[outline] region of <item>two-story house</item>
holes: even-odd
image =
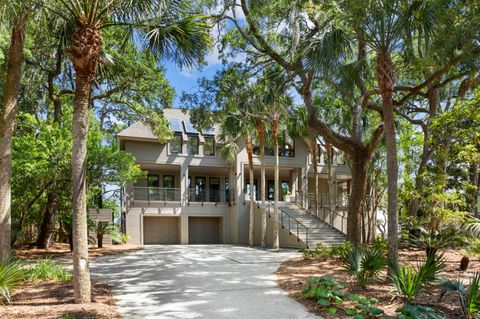
[[[218,129],[199,131],[192,125],[188,114],[179,109],[165,109],[164,114],[169,121],[174,136],[167,144],[161,144],[148,126],[138,122],[119,132],[118,138],[121,149],[133,154],[141,168],[149,173],[147,179],[126,186],[123,207],[126,213],[126,231],[130,238],[130,244],[206,244],[221,243],[244,244],[248,242],[250,184],[248,176],[248,161],[244,141],[238,140],[238,154],[233,162],[227,162],[221,154],[222,141],[218,137]],[[299,194],[309,194],[314,192],[312,160],[307,143],[302,137],[291,137],[283,133],[280,149],[280,169],[281,201],[291,202],[298,198]],[[336,185],[329,187],[326,161],[321,154],[319,161],[320,193],[343,199],[349,192],[350,171],[341,156],[336,156],[331,166],[330,185]],[[268,150],[265,158],[267,199],[273,200],[274,192],[274,155]],[[252,192],[256,199],[260,198],[260,173],[261,163],[257,154],[254,157],[254,171],[255,181]],[[285,246],[302,246],[289,238],[295,231],[283,231],[280,235],[281,244]],[[260,244],[260,218],[255,223],[255,242]],[[293,228],[294,220],[289,220],[289,228]],[[255,215],[260,215],[258,209]]]

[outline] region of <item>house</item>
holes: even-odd
[[[131,153],[136,157],[136,161],[148,174],[147,179],[125,186],[123,209],[126,213],[125,222],[126,231],[132,244],[205,244],[222,243],[243,244],[248,243],[249,211],[249,197],[250,191],[247,155],[243,139],[238,141],[238,153],[234,162],[227,162],[221,153],[222,142],[218,136],[218,128],[199,131],[191,124],[189,113],[178,109],[165,109],[164,116],[169,120],[174,136],[168,143],[161,144],[148,126],[138,122],[121,131],[118,135],[119,144],[121,149]],[[281,202],[302,202],[301,195],[314,193],[314,186],[312,160],[306,140],[301,137],[290,137],[283,131],[280,146],[280,168]],[[331,167],[330,188],[330,196],[344,199],[349,190],[351,176],[349,168],[343,161],[342,157],[339,153]],[[292,225],[296,222],[285,212],[286,216],[281,216],[285,226],[280,235],[281,246],[301,246],[298,225]],[[267,149],[265,158],[267,199],[273,201],[274,191],[274,157],[272,152]],[[322,152],[319,160],[318,169],[320,180],[319,187],[323,197],[329,192],[328,168]],[[261,165],[258,154],[253,158],[255,182],[253,189],[254,199],[260,199],[260,169]],[[259,207],[256,207],[255,240],[259,245],[261,236]],[[267,224],[271,233],[271,217]],[[289,223],[289,231],[285,231],[287,219]],[[335,206],[342,206],[340,199]],[[303,200],[304,207],[308,198]],[[254,153],[259,153],[257,146]],[[296,226],[297,232],[291,231]]]

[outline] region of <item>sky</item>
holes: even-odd
[[[215,72],[221,69],[222,65],[220,61],[214,57],[210,57],[210,54],[207,58],[207,65],[201,69],[185,70],[181,69],[171,62],[167,62],[164,66],[166,69],[166,77],[170,84],[175,90],[176,94],[173,105],[176,108],[182,107],[182,103],[180,102],[180,98],[183,92],[192,93],[198,90],[198,82],[197,80],[203,77],[211,78],[214,76]]]

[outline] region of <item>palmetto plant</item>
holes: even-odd
[[[419,228],[420,232],[419,236],[414,236],[409,238],[408,242],[412,245],[420,249],[424,249],[427,256],[436,254],[438,250],[448,248],[446,247],[451,247],[465,243],[464,236],[461,232],[453,228],[445,228],[438,231],[430,231],[430,232],[423,228]]]
[[[19,283],[25,279],[25,274],[21,264],[19,261],[15,261],[11,259],[8,259],[4,261],[0,261],[0,296],[3,297],[9,304],[11,301],[10,294],[12,289],[16,287]]]
[[[443,298],[447,292],[452,291],[457,293],[459,298],[461,308],[465,316],[465,318],[469,319],[473,318],[480,313],[480,298],[479,293],[480,277],[480,273],[475,273],[467,289],[464,283],[460,280],[447,280],[442,283],[442,292],[439,299],[439,303]]]
[[[383,251],[379,249],[366,247],[356,245],[358,246],[353,246],[342,254],[341,257],[342,266],[347,270],[349,274],[355,277],[360,287],[365,288],[368,281],[374,281],[379,280],[381,272],[387,267],[387,260]]]
[[[90,98],[92,87],[99,68],[102,63],[102,47],[103,43],[102,30],[109,27],[122,26],[123,36],[133,38],[133,42],[147,49],[159,59],[170,58],[180,65],[189,67],[200,63],[210,44],[209,27],[205,20],[205,16],[196,14],[196,9],[191,6],[189,1],[177,0],[58,0],[47,3],[48,9],[64,23],[63,42],[68,47],[66,51],[75,69],[75,88],[73,107],[72,133],[73,137],[72,160],[72,194],[74,257],[73,267],[74,271],[75,302],[80,303],[90,303],[90,277],[88,267],[86,192],[85,170],[86,164],[86,144],[88,131]]]
[[[409,304],[412,304],[417,296],[424,287],[438,277],[438,274],[445,266],[442,256],[441,258],[432,254],[428,256],[424,263],[422,265],[415,267],[409,265],[405,266],[400,266],[396,260],[391,262],[390,266],[392,270],[390,276],[395,287],[397,295],[403,299]]]

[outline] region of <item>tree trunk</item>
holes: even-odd
[[[91,303],[91,288],[89,268],[88,249],[87,217],[86,171],[88,126],[89,122],[89,109],[92,85],[97,71],[101,51],[102,39],[101,35],[96,27],[86,25],[77,29],[73,37],[71,45],[67,53],[72,61],[75,69],[75,90],[73,104],[72,133],[73,137],[72,158],[72,207],[73,221],[72,228],[73,250],[74,293],[75,303]]]
[[[0,119],[0,261],[4,260],[10,257],[11,251],[11,185],[12,163],[12,140],[14,132],[16,114],[18,106],[18,100],[23,60],[23,52],[25,36],[26,20],[25,14],[21,13],[17,18],[11,34],[11,41],[8,55],[6,81],[4,85],[3,108]]]
[[[416,198],[411,199],[408,204],[408,211],[410,216],[417,216],[419,207],[420,207],[422,198],[423,190],[424,178],[423,174],[426,172],[427,165],[430,160],[432,155],[430,136],[430,127],[432,123],[437,115],[440,102],[440,89],[436,87],[432,87],[428,92],[429,112],[429,116],[426,125],[422,125],[422,128],[424,137],[422,154],[415,181],[415,189],[418,194]]]
[[[98,248],[103,248],[103,234],[97,234],[97,244]]]
[[[73,242],[73,255],[75,298],[76,303],[89,303],[91,294],[88,252],[88,248],[86,194],[86,180],[87,142],[89,119],[89,104],[91,84],[82,74],[76,73],[76,86],[74,102],[73,120],[72,121],[73,126],[72,130],[73,136],[72,163],[72,177],[73,191],[72,189],[73,201],[72,205],[73,213],[73,224],[72,228]]]
[[[351,167],[352,171],[352,182],[351,193],[349,199],[347,227],[347,239],[356,245],[361,244],[362,240],[362,210],[364,203],[366,192],[368,176],[368,169],[370,164],[371,156],[367,154],[360,154],[351,158],[352,163]]]
[[[319,212],[319,190],[318,169],[318,163],[317,142],[315,137],[311,142],[310,145],[312,157],[312,161],[314,177],[314,184],[315,190],[314,194],[315,210],[315,214],[318,218]]]
[[[380,92],[382,99],[382,106],[384,125],[384,134],[387,156],[388,203],[387,209],[388,227],[388,256],[389,260],[398,260],[398,214],[397,210],[398,202],[398,166],[396,142],[396,136],[394,120],[393,100],[392,97],[395,79],[393,64],[389,51],[385,49],[380,51],[377,60],[376,74]]]
[[[267,213],[265,209],[266,189],[265,164],[265,126],[263,120],[257,121],[257,128],[259,140],[260,148],[261,173],[261,203],[262,207],[261,214],[261,247],[266,247],[266,239],[267,217]]]
[[[247,137],[246,142],[246,148],[248,157],[249,175],[249,198],[250,202],[249,213],[249,245],[252,246],[254,245],[254,199],[255,195],[254,182],[253,157],[253,148],[252,141],[251,137]]]
[[[58,190],[56,187],[56,183],[54,182],[49,191],[47,195],[47,202],[44,211],[42,223],[40,228],[40,232],[35,244],[37,247],[44,248],[48,249],[51,245],[53,232],[55,228],[56,217],[58,208],[59,201],[58,194]]]
[[[273,118],[272,125],[272,134],[274,145],[275,162],[274,171],[274,202],[273,225],[273,249],[278,251],[280,247],[279,244],[279,215],[278,211],[279,189],[279,161],[278,138],[278,115],[279,114],[275,113]]]

